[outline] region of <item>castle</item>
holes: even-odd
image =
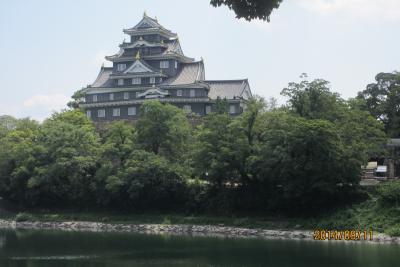
[[[159,24],[157,20],[146,15],[145,13],[141,21],[133,27],[122,31],[130,36],[130,40],[119,45],[120,49],[117,54],[104,57],[113,63],[112,67],[102,67],[95,81],[82,90],[84,94],[84,100],[79,106],[85,111],[87,116],[96,122],[118,120],[136,120],[140,114],[140,104],[149,99],[156,99],[164,103],[169,103],[183,109],[188,113],[193,113],[203,116],[215,110],[216,99],[226,99],[228,112],[232,115],[242,114],[244,101],[252,96],[249,84],[247,79],[233,80],[206,80],[203,60],[197,61],[184,55],[177,35]]]

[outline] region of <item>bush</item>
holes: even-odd
[[[390,182],[384,183],[379,186],[377,190],[378,196],[378,200],[381,205],[388,206],[393,206],[398,207],[400,202],[400,181],[394,181]]]
[[[397,224],[387,229],[385,229],[385,233],[391,236],[400,236],[400,224]]]
[[[30,215],[32,214],[24,213],[18,213],[15,218],[15,221],[18,222],[33,221],[35,220],[34,216]]]

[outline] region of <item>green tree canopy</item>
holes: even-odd
[[[61,203],[67,204],[84,202],[87,204],[91,201],[89,192],[93,182],[93,178],[98,158],[98,150],[100,146],[99,135],[95,132],[93,124],[83,113],[77,110],[72,110],[54,114],[50,119],[44,122],[40,130],[40,134],[38,142],[45,150],[41,156],[44,161],[38,166],[36,166],[33,176],[28,180],[28,188],[36,194],[34,200],[39,202],[57,205]]]
[[[366,109],[376,118],[383,122],[385,127],[385,130],[389,136],[396,138],[400,137],[400,73],[396,72],[392,73],[378,73],[375,78],[376,82],[369,84],[365,90],[361,92],[359,92],[357,98],[365,101]]]
[[[168,157],[173,158],[182,155],[185,150],[190,133],[190,125],[183,110],[169,104],[163,104],[158,101],[147,101],[141,106],[140,117],[136,125],[137,139],[138,144],[148,151],[158,154],[160,153]]]
[[[39,126],[37,122],[24,119],[22,122],[17,122],[17,126],[13,129],[9,131],[5,137],[0,139],[0,192],[2,197],[10,200],[21,205],[26,205],[29,200],[29,194],[27,191],[27,183],[34,173],[37,166],[40,165],[43,159],[42,155],[44,148],[37,143],[39,132]]]
[[[154,153],[141,150],[135,150],[116,175],[108,176],[106,188],[109,191],[114,202],[126,208],[147,209],[162,209],[180,202],[179,200],[184,199],[184,180],[173,164],[160,155],[155,155]]]
[[[216,7],[223,5],[225,5],[235,12],[238,19],[243,18],[249,21],[255,19],[260,19],[269,21],[271,13],[274,9],[278,9],[280,4],[281,4],[282,0],[211,0],[210,4]]]
[[[333,121],[339,118],[342,112],[343,106],[343,101],[338,94],[330,91],[329,82],[322,79],[317,79],[312,81],[304,80],[299,83],[294,83],[296,82],[289,83],[288,87],[283,89],[281,93],[284,96],[288,97],[289,108],[294,112],[305,118],[312,119],[325,119],[331,121]]]

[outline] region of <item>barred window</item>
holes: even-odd
[[[205,113],[206,111],[206,115],[207,114],[211,113],[211,106],[207,105],[206,108]]]
[[[136,107],[128,107],[128,114],[129,116],[133,116],[136,115]]]
[[[117,70],[120,71],[124,71],[126,68],[126,64],[118,64],[117,66]]]
[[[190,113],[192,110],[191,111],[191,106],[189,105],[185,105],[184,104],[183,109],[186,113]]]
[[[105,117],[105,109],[99,109],[98,112],[98,117],[100,118]]]
[[[134,85],[141,84],[141,78],[139,77],[135,78],[132,79],[132,84]]]
[[[113,111],[113,116],[115,117],[116,116],[120,116],[120,108],[114,108]]]
[[[230,105],[229,109],[229,113],[231,114],[235,114],[236,113],[236,109],[235,105]]]
[[[169,68],[169,61],[160,61],[160,67],[161,69],[165,69]]]

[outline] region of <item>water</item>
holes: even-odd
[[[115,266],[217,266],[267,266],[272,267],[303,266],[311,267],[315,266],[366,267],[391,267],[400,266],[400,246],[392,245],[381,245],[362,243],[329,242],[281,240],[242,239],[155,235],[116,233],[66,232],[58,231],[36,231],[26,230],[10,231],[0,230],[0,267],[28,266],[32,267],[63,266],[67,267],[86,266],[100,266],[104,267]]]

